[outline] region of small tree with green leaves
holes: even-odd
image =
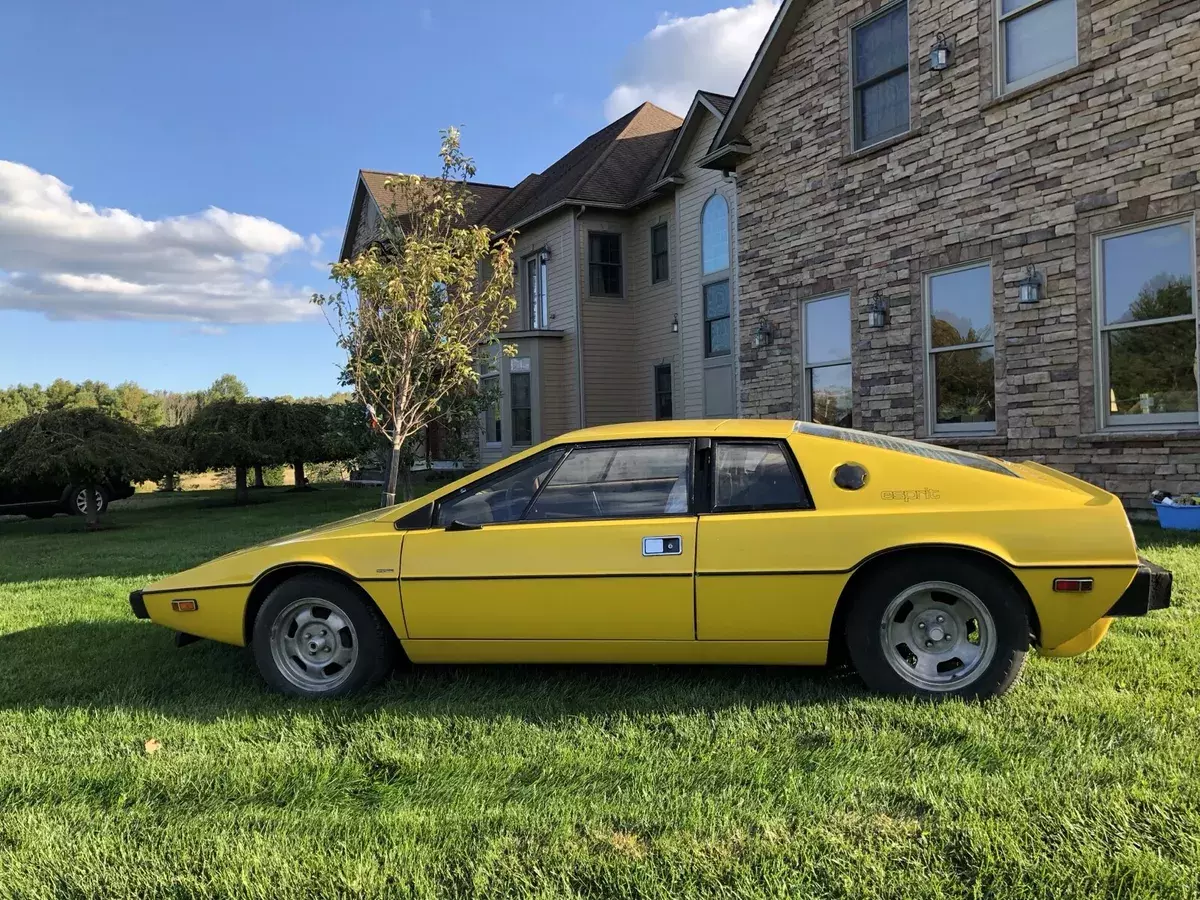
[[[494,342],[515,307],[511,238],[500,240],[485,226],[466,224],[475,166],[462,152],[457,130],[443,131],[441,153],[441,178],[398,177],[386,183],[396,199],[391,209],[382,211],[381,242],[354,259],[333,265],[332,277],[340,289],[336,294],[313,298],[325,311],[348,358],[344,376],[362,402],[373,409],[379,428],[393,447],[382,504],[394,505],[400,476],[401,451],[410,438],[443,416],[447,398],[478,383],[477,356],[483,346]]]
[[[263,430],[258,403],[223,400],[205,405],[187,424],[179,427],[176,432],[176,439],[188,462],[186,468],[195,471],[228,468],[235,469],[235,503],[242,504],[249,502],[247,471],[250,466],[271,462],[277,456]]]
[[[99,527],[99,515],[95,502],[96,489],[109,482],[144,481],[159,477],[173,465],[170,452],[139,427],[94,409],[79,408],[55,410],[28,416],[0,430],[0,480],[18,485],[42,481],[53,481],[85,489],[87,528],[92,529]]]

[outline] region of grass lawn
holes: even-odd
[[[228,550],[369,508],[376,491],[326,489],[310,495],[263,491],[269,501],[243,510],[223,506],[221,495],[141,496],[113,508],[113,530],[85,535],[78,520],[0,521],[0,897],[205,896],[265,897],[898,897],[1197,897],[1200,888],[1200,545],[1151,529],[1139,532],[1145,553],[1177,572],[1176,607],[1143,620],[1120,621],[1098,651],[1072,661],[1031,660],[1017,689],[989,706],[924,705],[874,698],[848,673],[817,670],[718,668],[435,667],[398,673],[385,689],[355,702],[302,703],[266,693],[243,650],[204,643],[176,651],[167,630],[132,619],[125,596],[135,587]]]

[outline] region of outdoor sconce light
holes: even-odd
[[[872,328],[881,328],[886,327],[888,319],[888,309],[887,302],[878,292],[870,299],[868,306],[868,326]]]
[[[949,67],[951,54],[950,47],[943,33],[938,32],[936,41],[930,53],[930,68],[934,71],[941,71],[945,70]]]
[[[539,250],[540,262],[545,263],[550,259],[551,255],[551,249],[548,245]]]
[[[773,333],[770,323],[764,318],[752,335],[752,346],[757,349],[771,345],[773,338]]]
[[[1023,305],[1037,304],[1043,297],[1043,277],[1031,264],[1027,269],[1026,273],[1019,283],[1019,302]]]
[[[679,332],[679,324],[678,317],[676,314],[673,318],[671,325],[671,333],[675,334]]]

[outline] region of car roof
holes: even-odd
[[[687,437],[751,437],[784,438],[792,433],[795,424],[794,420],[747,419],[708,419],[695,420],[649,421],[591,427],[564,434],[555,439],[551,443],[568,443],[615,440],[640,440],[658,438]]]

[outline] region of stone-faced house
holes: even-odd
[[[518,349],[511,359],[494,352],[480,370],[485,385],[499,387],[501,400],[482,422],[480,456],[485,465],[521,448],[580,427],[634,420],[728,416],[735,414],[737,352],[736,185],[733,178],[700,165],[733,98],[701,92],[684,119],[646,103],[591,136],[539,174],[530,175],[515,187],[472,184],[476,199],[469,216],[503,235],[515,232],[516,288],[519,304],[500,340]],[[373,240],[380,211],[392,208],[384,172],[360,171],[340,259],[350,257]]]
[[[921,438],[1004,457],[1039,459],[1119,493],[1131,507],[1144,506],[1151,487],[1200,491],[1200,408],[1197,403],[1196,212],[1200,204],[1200,2],[1185,0],[785,0],[702,164],[736,174],[741,315],[738,335],[740,415],[850,420],[856,427]],[[930,54],[943,40],[949,66],[935,71]]]

